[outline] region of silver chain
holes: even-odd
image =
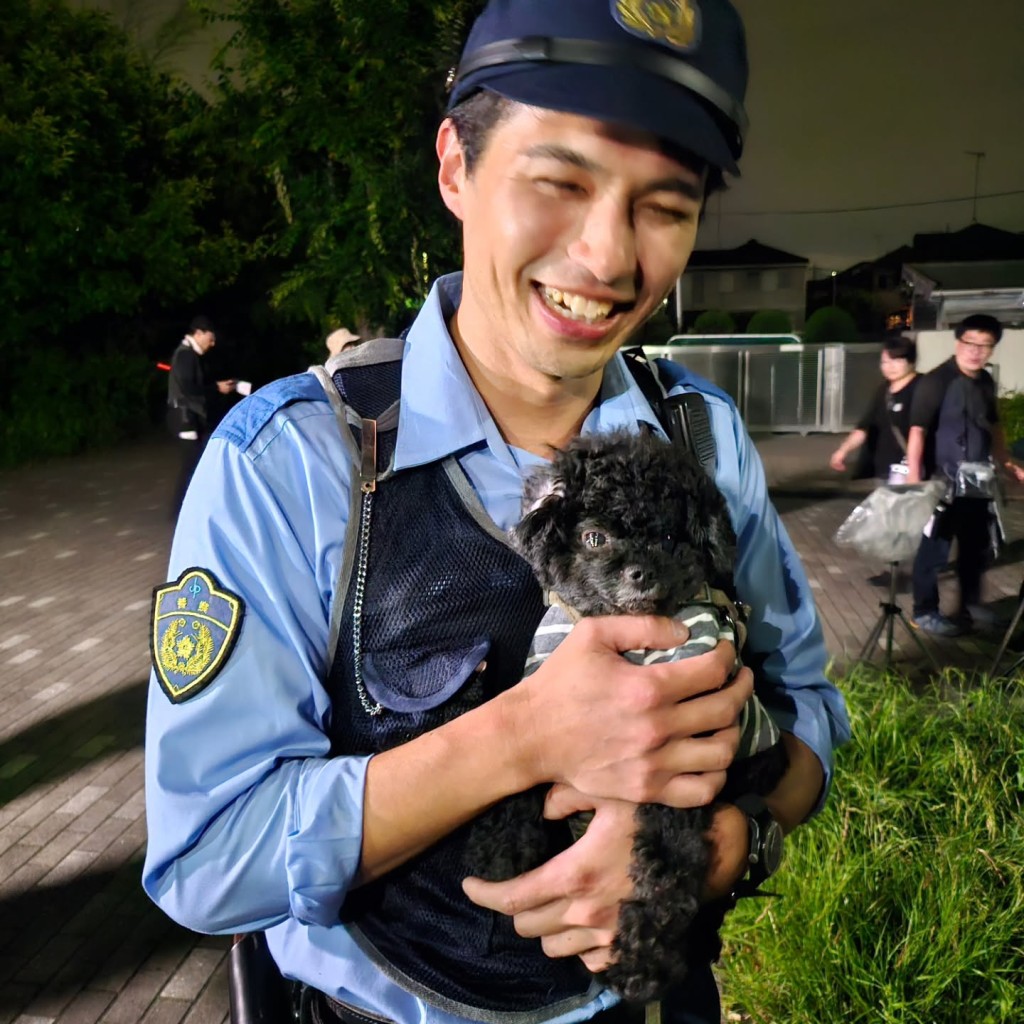
[[[382,704],[371,701],[364,685],[362,666],[362,616],[368,565],[373,491],[364,487],[361,501],[359,543],[353,615],[353,646],[354,670],[357,693],[360,703],[369,716],[378,716],[383,711]]]

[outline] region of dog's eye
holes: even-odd
[[[583,532],[582,541],[585,547],[590,548],[597,548],[606,544],[607,540],[606,535],[598,531],[591,530]]]

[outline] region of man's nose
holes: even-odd
[[[632,287],[635,278],[637,258],[635,231],[630,210],[625,208],[611,196],[603,200],[590,204],[579,228],[579,236],[568,246],[568,254],[571,259],[589,271],[597,280],[610,285],[626,283]]]

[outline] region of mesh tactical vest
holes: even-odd
[[[361,530],[327,686],[334,710],[330,730],[333,755],[376,753],[406,742],[477,706],[520,680],[532,635],[544,611],[541,591],[528,564],[510,547],[483,508],[455,458],[400,472],[390,472],[397,429],[388,429],[377,434],[377,485],[369,501],[363,496]],[[591,1000],[599,987],[578,958],[549,959],[538,942],[516,936],[511,918],[474,905],[461,890],[467,825],[380,879],[350,892],[341,916],[358,943],[385,974],[424,1000],[460,1015],[495,1021],[545,1020]],[[340,369],[332,378],[344,402],[366,420],[376,419],[399,400],[401,361]]]

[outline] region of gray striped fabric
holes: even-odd
[[[702,654],[712,649],[721,641],[735,642],[735,631],[728,617],[720,623],[716,606],[708,604],[694,604],[681,610],[675,617],[690,629],[690,637],[684,644],[668,650],[628,651],[623,655],[636,664],[652,664],[672,662]],[[746,757],[769,748],[779,741],[779,729],[756,695],[752,696],[743,709],[740,720],[742,735],[737,757]],[[568,612],[558,605],[551,605],[535,632],[526,663],[524,675],[529,675],[536,671],[568,634],[575,625]]]

